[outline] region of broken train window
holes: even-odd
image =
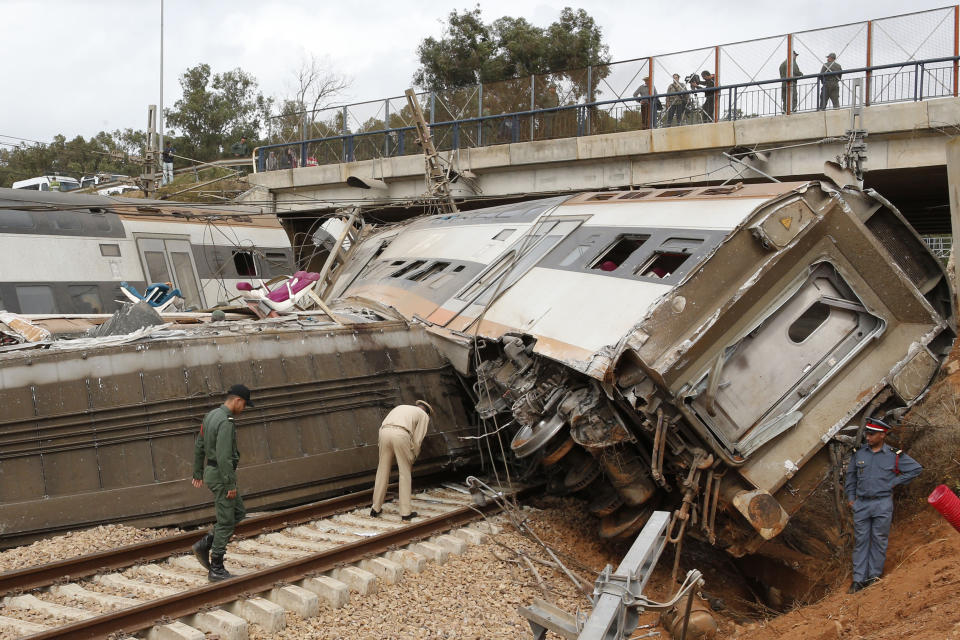
[[[252,252],[248,251],[233,251],[233,260],[236,271],[239,276],[246,276],[244,277],[256,276],[257,274],[254,258]]]
[[[636,274],[642,277],[662,279],[667,277],[678,271],[698,247],[705,241],[697,238],[670,238],[662,243],[649,259],[637,270]]]
[[[644,245],[650,238],[650,234],[632,234],[618,236],[614,243],[601,254],[590,266],[591,270],[611,271],[615,270]]]

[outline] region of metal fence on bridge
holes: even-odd
[[[865,105],[957,97],[960,48],[960,7],[954,6],[887,18],[614,63],[417,95],[429,119],[436,148],[445,151],[491,145],[808,112],[851,105],[854,79],[863,79]],[[402,96],[322,110],[311,114],[272,118],[271,144],[256,149],[256,171],[347,162],[420,153],[409,107]],[[821,73],[830,52],[844,69],[842,73]],[[793,67],[788,63],[790,51],[797,53]],[[651,88],[648,94],[639,91],[643,85]],[[695,74],[700,86],[690,85]],[[680,84],[671,86],[677,74]]]

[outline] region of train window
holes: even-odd
[[[613,271],[626,261],[631,255],[642,247],[650,238],[650,234],[633,234],[618,236],[614,243],[605,251],[591,264],[590,268],[594,270]]]
[[[622,200],[635,199],[643,198],[653,192],[649,190],[644,191],[635,191],[624,194],[618,198]]]
[[[559,266],[569,266],[591,251],[594,247],[588,243],[583,245],[577,245],[559,264]]]
[[[453,269],[453,272],[456,273],[463,271],[465,269],[465,265],[459,265]]]
[[[423,260],[418,260],[412,262],[406,266],[393,273],[390,277],[398,278],[402,277],[407,273],[416,269],[418,269],[427,262]]]
[[[690,254],[657,250],[645,264],[638,269],[637,274],[643,277],[659,278],[662,279],[667,277],[679,269],[682,264],[688,259]]]
[[[233,260],[235,268],[239,276],[256,276],[257,274],[255,262],[252,253],[248,251],[233,251]]]
[[[147,276],[149,283],[160,282],[166,282],[171,280],[164,251],[144,251],[143,255],[146,262],[148,271]]]
[[[81,228],[80,216],[72,212],[64,211],[58,211],[53,218],[55,231],[79,231]]]
[[[674,190],[666,190],[661,193],[657,194],[657,198],[674,197],[681,197],[685,195],[690,193],[693,189],[678,189]]]
[[[20,303],[21,313],[28,314],[49,314],[58,313],[53,291],[52,287],[47,285],[22,285],[16,287],[17,296]]]
[[[433,276],[441,272],[451,264],[448,262],[436,262],[428,268],[407,278],[410,280],[419,282],[424,281]]]
[[[0,213],[0,228],[24,230],[33,229],[35,225],[34,220],[29,212],[21,211],[8,211]]]
[[[103,305],[97,285],[70,285],[68,289],[75,313],[94,314],[103,313]]]
[[[118,244],[99,244],[101,255],[105,257],[120,257],[121,255],[120,248]]]
[[[802,343],[812,335],[828,318],[830,314],[830,306],[818,301],[809,307],[792,323],[788,329],[788,336],[793,343]]]
[[[600,201],[609,200],[614,198],[619,194],[615,193],[604,193],[600,194],[596,194],[588,199],[590,201]]]
[[[502,241],[511,236],[515,231],[515,229],[504,229],[495,235],[492,239],[494,240],[498,240]]]

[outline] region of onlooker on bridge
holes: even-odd
[[[651,128],[655,125],[656,115],[656,111],[661,110],[663,105],[659,98],[655,98],[656,92],[651,79],[648,75],[633,94],[634,98],[641,102],[640,110],[641,114],[641,129]],[[651,113],[650,105],[653,101],[655,106],[655,111]]]
[[[665,126],[673,126],[672,122],[678,125],[682,124],[682,120],[689,96],[681,92],[687,91],[686,85],[680,81],[680,74],[673,74],[672,78],[673,82],[668,86],[667,93],[678,93],[681,95],[667,95],[665,99],[667,108],[665,117],[666,121]]]
[[[704,97],[703,110],[706,116],[706,122],[712,122],[715,118],[715,100],[716,94],[719,90],[715,88],[716,84],[715,76],[705,69],[701,74],[702,80],[700,85],[706,89],[703,92]]]
[[[172,183],[173,179],[173,174],[174,150],[171,143],[167,142],[161,158],[162,162],[162,173],[161,186],[162,186]]]
[[[841,65],[836,62],[836,53],[829,53],[820,71],[821,75],[821,89],[819,105],[819,110],[825,110],[827,105],[828,100],[832,102],[834,109],[839,108],[839,90]],[[823,75],[821,74],[836,73],[836,75]]]
[[[299,164],[297,156],[292,148],[287,148],[285,152],[285,160],[286,158],[285,168],[297,168]]]
[[[241,137],[240,141],[234,143],[231,147],[231,153],[235,156],[239,157],[248,155],[249,151],[247,143],[245,137]]]
[[[266,162],[266,171],[274,171],[279,168],[278,159],[275,152],[271,150],[268,155]]]
[[[797,108],[798,96],[798,89],[796,81],[782,82],[781,93],[781,104],[783,112],[787,113],[787,102],[788,90],[791,96],[790,107],[790,112],[794,112]],[[779,73],[781,78],[794,78],[803,75],[797,64],[798,52],[792,51],[792,71],[790,68],[790,62],[789,58],[784,60],[779,67]]]

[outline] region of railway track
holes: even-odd
[[[428,562],[444,562],[450,554],[463,553],[468,545],[482,543],[493,527],[487,523],[471,524],[496,508],[492,505],[476,508],[463,487],[443,483],[415,495],[413,505],[420,516],[408,524],[401,521],[394,503],[388,503],[379,519],[369,518],[370,490],[250,518],[240,524],[227,552],[226,565],[235,578],[212,584],[190,551],[191,546],[205,531],[189,532],[102,552],[0,574],[0,638],[61,639],[123,638],[138,635],[152,639],[199,640],[210,632],[225,640],[246,640],[250,623],[260,625],[267,633],[284,629],[287,610],[304,617],[316,616],[322,608],[337,608],[347,603],[351,593],[369,594],[376,591],[378,582],[398,583],[406,572],[420,572]]]

